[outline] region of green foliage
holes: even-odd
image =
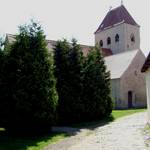
[[[53,73],[53,64],[52,57],[48,53],[45,37],[40,25],[32,21],[30,25],[19,26],[19,33],[16,37],[16,41],[10,46],[10,50],[7,54],[4,66],[4,74],[5,78],[4,82],[5,84],[4,91],[7,115],[6,117],[5,124],[6,128],[16,130],[27,130],[28,132],[36,130],[43,130],[49,127],[55,122],[56,114],[57,98],[57,94],[55,88],[55,84],[56,82]]]
[[[85,107],[85,112],[84,119],[87,121],[99,119],[110,115],[112,110],[112,101],[110,95],[110,76],[109,72],[106,71],[106,68],[104,60],[98,47],[92,48],[88,55],[86,59],[85,57],[83,76],[83,96]]]
[[[81,114],[83,110],[83,105],[81,100],[82,84],[82,67],[83,55],[81,49],[77,43],[75,39],[73,39],[71,44],[69,44],[66,40],[60,41],[57,42],[55,49],[55,56],[54,54],[56,68],[55,69],[55,73],[57,80],[57,89],[59,97],[58,111],[59,113],[59,121],[66,124],[79,121],[82,119]]]
[[[56,111],[58,112],[59,122],[65,124],[75,123],[100,119],[106,116],[109,116],[112,110],[112,100],[110,96],[110,76],[106,69],[105,63],[99,49],[96,47],[90,51],[87,57],[83,57],[82,50],[74,38],[70,44],[67,40],[59,41],[57,42],[54,50],[54,60],[52,54],[48,53],[45,37],[40,25],[34,22],[29,25],[19,26],[19,33],[16,37],[16,41],[10,45],[7,40],[5,49],[0,51],[0,98],[1,102],[0,111],[0,125],[8,129],[29,132],[43,130],[48,128],[53,124],[54,124],[57,118]],[[55,77],[58,79],[56,84]],[[59,95],[59,101],[57,100]]]
[[[57,89],[59,97],[58,111],[59,113],[59,121],[66,124],[94,120],[103,118],[110,115],[112,110],[112,100],[110,96],[110,74],[106,70],[105,62],[101,54],[99,49],[96,47],[89,52],[88,56],[84,58],[80,47],[74,39],[70,45],[66,40],[63,41],[58,41],[55,48],[55,56],[54,54],[55,62],[55,75],[57,79]]]
[[[4,123],[5,113],[5,109],[4,104],[5,106],[4,93],[4,84],[3,80],[4,80],[3,70],[5,57],[5,54],[3,49],[4,43],[2,38],[0,38],[0,124],[2,127]]]

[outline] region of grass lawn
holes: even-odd
[[[113,110],[112,112],[112,116],[114,119],[114,120],[119,118],[122,117],[136,113],[141,112],[143,112],[147,110],[145,109],[129,109],[127,110]]]
[[[49,144],[56,142],[61,139],[65,138],[68,135],[64,133],[51,133],[44,136],[38,137],[28,137],[28,138],[26,137],[22,138],[24,137],[19,137],[6,134],[4,129],[0,128],[0,150],[43,150],[41,149]]]
[[[0,128],[0,150],[40,150],[49,144],[56,142],[61,139],[62,139],[69,135],[68,134],[62,133],[51,133],[44,136],[36,137],[21,137],[10,135],[2,128]],[[103,120],[90,122],[73,125],[71,126],[74,127],[80,127],[78,128],[85,127],[83,128],[88,127],[92,129],[92,128],[94,129],[95,127],[103,125],[115,120],[121,117],[122,117],[136,113],[145,111],[147,109],[131,109],[127,110],[113,110],[112,115],[112,116]]]

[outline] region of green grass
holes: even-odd
[[[49,144],[54,143],[61,139],[66,138],[64,137],[68,136],[67,134],[63,133],[51,133],[44,136],[36,137],[20,137],[9,135],[7,133],[6,134],[4,129],[0,128],[0,150],[42,150],[42,148],[43,148]]]
[[[0,150],[41,150],[46,146],[52,143],[54,143],[61,139],[62,139],[69,135],[68,134],[62,133],[51,133],[44,136],[36,137],[20,137],[12,135],[10,135],[4,130],[6,129],[0,128]],[[113,110],[112,115],[111,117],[103,119],[104,120],[90,122],[82,123],[74,125],[72,126],[75,127],[80,127],[78,128],[85,127],[92,129],[96,128],[97,127],[108,123],[122,117],[136,113],[141,112],[143,112],[147,109],[130,109],[128,110]]]
[[[145,109],[130,109],[126,110],[114,110],[112,111],[112,115],[114,119],[115,120],[122,117],[134,114],[134,113],[143,112],[147,110]]]

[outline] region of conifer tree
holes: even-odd
[[[40,130],[42,131],[48,128],[55,122],[56,116],[57,97],[57,93],[55,89],[55,80],[53,72],[53,66],[52,55],[48,54],[47,45],[45,38],[44,32],[39,24],[32,21],[29,25],[20,26],[19,30],[19,34],[16,36],[16,40],[10,47],[9,53],[5,62],[5,69],[4,67],[5,72],[6,80],[5,79],[7,89],[7,93],[5,98],[9,105],[7,109],[8,113],[6,126],[9,129],[17,130],[26,131],[30,132]]]
[[[5,113],[6,113],[5,111],[5,107],[4,92],[4,86],[3,77],[4,79],[3,72],[3,68],[5,57],[3,48],[4,44],[2,37],[0,40],[0,126],[3,126],[4,125]]]
[[[83,96],[85,107],[85,115],[84,119],[87,121],[98,119],[100,119],[111,114],[112,108],[112,100],[110,94],[110,75],[108,71],[106,70],[106,66],[104,60],[98,47],[96,45],[95,48],[91,49],[91,50],[88,55],[86,59],[85,57],[83,76]]]
[[[57,80],[57,87],[59,98],[58,110],[59,114],[59,119],[61,123],[70,124],[68,123],[78,122],[82,120],[83,105],[81,97],[82,87],[82,64],[83,57],[82,52],[80,47],[77,43],[75,39],[73,39],[71,44],[69,44],[66,40],[62,41],[58,41],[55,48],[55,63],[56,67],[55,72]]]

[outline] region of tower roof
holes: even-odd
[[[128,11],[127,10],[123,5],[122,5],[118,7],[109,11],[102,22],[99,27],[96,31],[95,33],[102,31],[105,29],[106,29],[113,26],[121,23],[125,23],[130,24],[135,26],[139,26],[135,21]]]

